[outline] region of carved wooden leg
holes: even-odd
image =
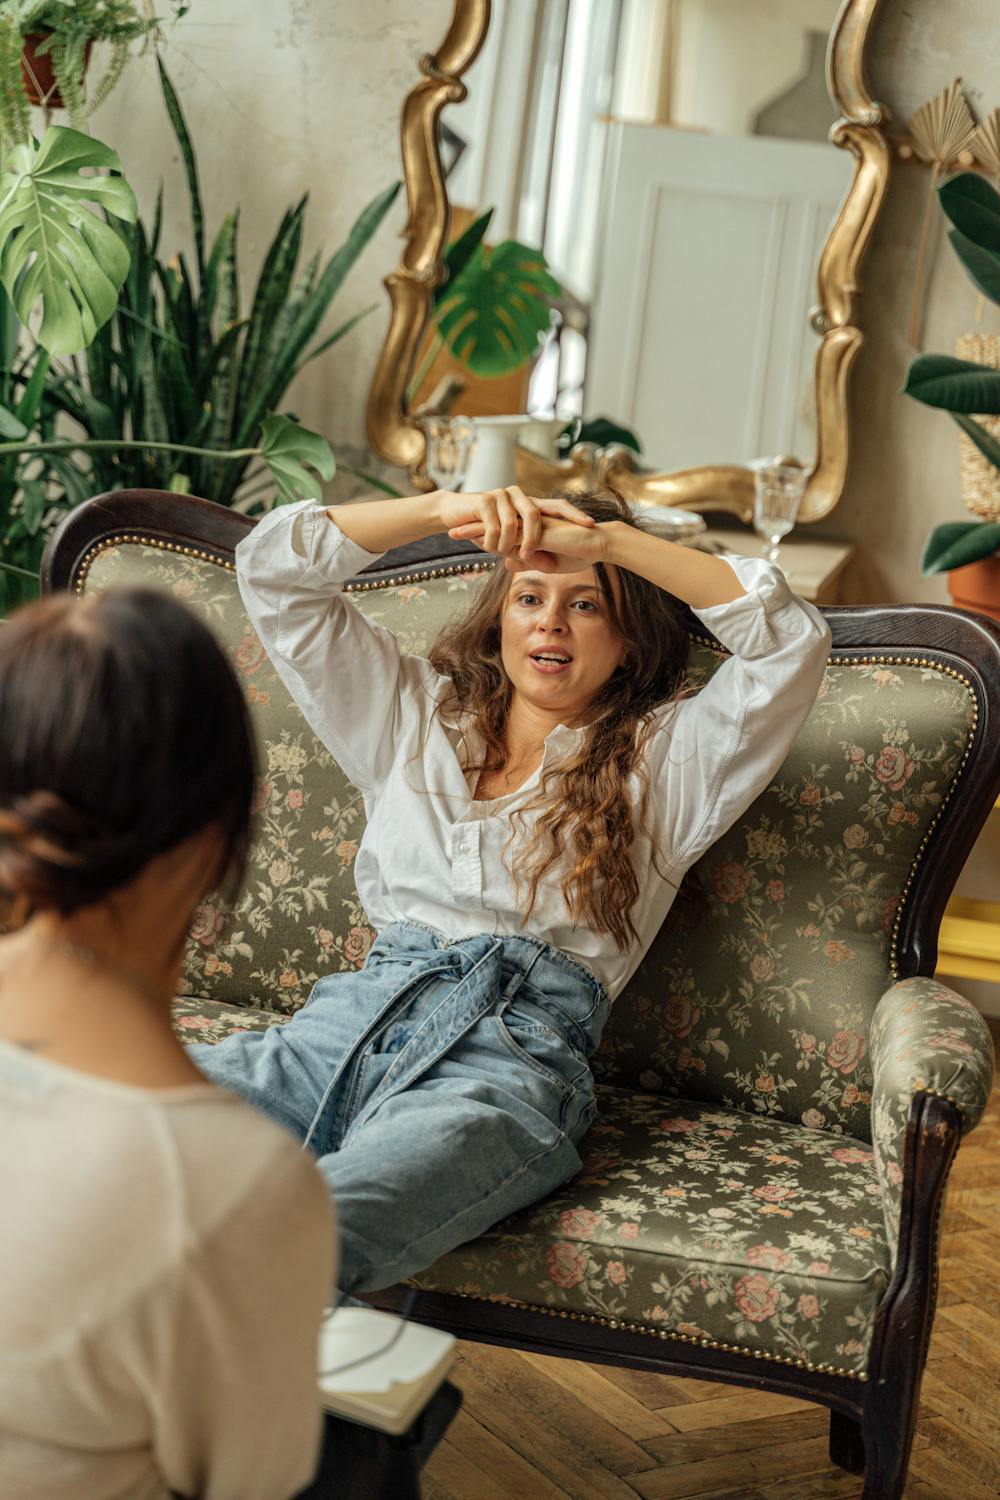
[[[933,1095],[917,1094],[911,1102],[904,1154],[899,1252],[894,1276],[877,1310],[869,1370],[869,1380],[862,1428],[866,1458],[865,1479],[861,1500],[902,1500],[912,1443],[921,1381],[934,1313],[938,1225],[946,1178],[961,1137],[961,1117],[952,1102]]]
[[[829,1451],[832,1462],[853,1475],[864,1473],[866,1459],[861,1425],[858,1421],[833,1409],[830,1414],[830,1436]]]

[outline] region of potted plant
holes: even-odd
[[[134,0],[5,0],[0,10],[7,33],[0,55],[0,130],[8,141],[24,140],[27,103],[51,109],[66,108],[72,127],[81,129],[86,116],[107,98],[117,84],[128,62],[132,43],[156,31],[158,23],[155,17],[145,15]],[[110,43],[110,52],[104,73],[86,98],[83,84],[94,42]]]
[[[0,288],[0,611],[34,595],[45,537],[62,513],[97,491],[134,486],[185,489],[250,512],[261,507],[265,492],[281,503],[317,493],[318,479],[330,480],[336,466],[329,442],[277,408],[297,371],[351,331],[369,307],[321,338],[321,326],[345,277],[382,221],[398,190],[398,183],[376,197],[362,212],[344,243],[323,266],[317,256],[299,271],[305,199],[285,214],[266,256],[248,315],[240,314],[237,266],[238,214],[226,214],[213,243],[206,245],[196,155],[175,90],[160,64],[164,99],[187,175],[194,251],[193,267],[181,256],[165,261],[159,257],[160,204],[149,231],[140,219],[102,227],[119,243],[129,276],[108,317],[73,364],[58,362],[24,328],[14,303]],[[369,485],[396,492],[364,474]],[[80,436],[67,436],[66,417]],[[64,136],[87,141],[70,130]]]
[[[922,403],[947,410],[988,463],[1000,471],[1000,440],[977,419],[1000,416],[1000,369],[975,361],[934,354],[916,357],[907,371],[904,391]],[[994,513],[979,521],[945,523],[936,527],[928,539],[921,561],[924,576],[947,571],[953,602],[1000,619],[1000,505]],[[985,178],[968,171],[943,184],[938,193],[942,208],[953,226],[948,235],[952,245],[979,293],[1000,307],[1000,194]],[[975,507],[980,513],[985,509],[981,501]]]

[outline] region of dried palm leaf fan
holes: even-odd
[[[932,168],[917,255],[909,334],[911,344],[916,347],[918,340],[923,273],[932,215],[934,194],[941,171],[969,149],[976,130],[976,122],[963,93],[960,79],[955,79],[950,86],[915,112],[908,125],[908,132],[916,155]]]

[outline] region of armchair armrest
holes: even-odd
[[[987,1106],[993,1079],[994,1052],[991,1034],[981,1015],[971,1003],[932,977],[913,977],[894,984],[883,996],[875,1010],[870,1031],[870,1055],[873,1074],[872,1105],[872,1138],[893,1267],[897,1258],[902,1195],[904,1148],[912,1098],[923,1091],[948,1099],[960,1112],[963,1136],[975,1127]]]

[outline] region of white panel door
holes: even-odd
[[[832,145],[753,137],[710,136],[666,127],[617,123],[611,128],[606,189],[606,222],[587,371],[585,415],[607,415],[634,428],[644,443],[643,463],[670,470],[708,463],[743,463],[756,456],[788,452],[810,459],[814,448],[811,382],[816,340],[807,319],[815,297],[815,269],[822,242],[850,180],[851,158]]]

